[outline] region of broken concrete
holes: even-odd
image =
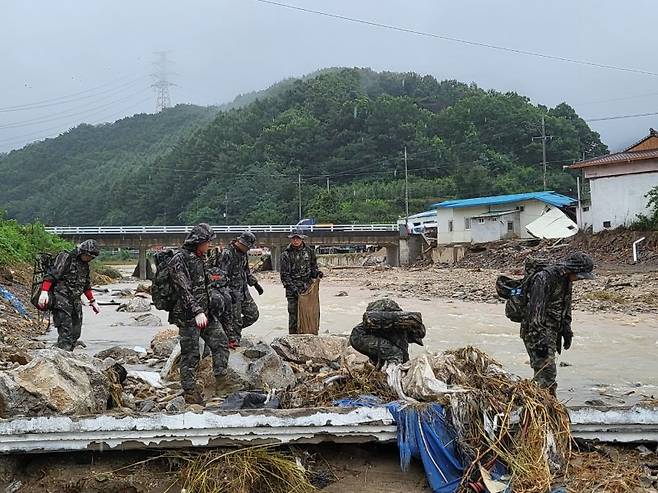
[[[73,414],[80,415],[100,413],[107,409],[110,382],[101,369],[101,361],[84,354],[67,352],[59,349],[44,349],[36,352],[31,362],[14,370],[0,373],[0,415],[4,417],[26,415]]]

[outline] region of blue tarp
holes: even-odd
[[[14,296],[11,292],[2,286],[0,286],[0,296],[12,304],[12,305],[21,316],[26,316],[27,312],[24,306],[19,299]]]
[[[422,461],[428,482],[433,492],[438,493],[452,493],[458,490],[464,470],[464,466],[460,461],[454,435],[446,424],[445,411],[441,405],[433,404],[421,410],[411,407],[405,407],[397,401],[388,405],[389,410],[395,419],[398,429],[398,444],[402,469],[407,471],[412,457],[416,457]]]

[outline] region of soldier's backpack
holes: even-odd
[[[505,314],[507,318],[513,322],[520,323],[526,318],[527,312],[529,284],[533,276],[527,276],[521,279],[515,279],[500,275],[497,279],[496,284],[497,295],[506,300],[505,307]]]
[[[32,281],[30,303],[38,309],[40,310],[38,301],[41,293],[42,284],[46,275],[53,265],[57,255],[49,253],[38,253],[35,258],[33,269],[33,276]],[[46,307],[43,311],[47,311],[51,309],[53,300],[52,293],[54,287],[54,283],[49,290],[49,301]],[[66,265],[70,265],[71,260],[70,255]]]
[[[168,249],[156,253],[154,257],[155,259],[156,270],[152,285],[152,299],[155,306],[158,310],[170,311],[174,308],[177,298],[176,288],[171,277],[170,264],[175,252],[173,249]]]

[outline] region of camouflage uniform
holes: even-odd
[[[44,280],[53,283],[51,308],[53,315],[53,322],[58,332],[57,347],[72,352],[81,334],[82,320],[82,306],[81,297],[84,292],[91,289],[90,270],[88,262],[81,260],[80,256],[83,252],[79,247],[69,252],[63,252],[57,255],[49,272],[44,276]],[[92,240],[87,240],[83,245]]]
[[[316,255],[314,249],[303,243],[299,248],[295,248],[290,244],[281,255],[280,272],[280,277],[286,292],[286,296],[288,304],[289,326],[289,334],[297,334],[298,302],[298,296],[308,290],[314,278],[323,277],[318,268]]]
[[[380,367],[387,363],[401,364],[409,360],[409,343],[413,342],[421,345],[426,332],[419,313],[410,314],[403,312],[397,303],[388,299],[381,299],[369,304],[365,313],[363,322],[354,328],[350,336],[350,345],[359,352],[369,357],[373,364]],[[395,323],[396,316],[404,315],[411,315],[415,323],[412,331],[400,330]],[[375,319],[381,323],[375,324],[371,323]]]
[[[557,265],[550,266],[533,275],[528,285],[529,293],[527,312],[527,318],[521,325],[521,335],[527,350],[534,373],[534,380],[541,386],[555,392],[557,386],[556,379],[557,373],[555,355],[561,353],[563,340],[565,350],[570,348],[573,336],[571,327],[572,283],[570,275],[575,274],[577,279],[593,279],[593,260],[586,254],[575,252]]]
[[[230,321],[226,331],[230,340],[239,342],[241,338],[243,329],[254,324],[259,319],[259,310],[249,291],[249,286],[254,286],[258,283],[255,277],[251,274],[248,261],[248,253],[241,252],[236,245],[236,241],[232,241],[215,260],[214,265],[226,274],[230,296],[232,300]]]
[[[207,224],[201,224],[194,227],[181,248],[173,257],[170,264],[171,276],[178,293],[177,301],[169,316],[169,322],[176,325],[179,330],[181,350],[180,373],[182,389],[188,394],[197,391],[196,374],[200,358],[199,351],[199,337],[203,338],[212,355],[213,361],[213,372],[216,378],[225,376],[229,355],[227,338],[218,319],[210,313],[210,299],[209,278],[206,270],[205,257],[201,257],[196,254],[197,246],[215,237]],[[199,313],[205,313],[209,320],[208,326],[202,330],[196,327],[195,318]]]

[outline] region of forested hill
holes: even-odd
[[[331,69],[310,79],[291,81],[242,108],[221,112],[194,132],[170,134],[166,144],[143,150],[126,165],[121,156],[134,150],[136,135],[122,137],[112,134],[110,125],[104,140],[128,140],[112,149],[86,137],[80,127],[64,136],[15,152],[0,161],[0,172],[21,186],[21,191],[0,189],[0,208],[7,208],[10,216],[28,220],[38,216],[52,224],[160,224],[192,223],[202,220],[214,223],[289,223],[298,220],[298,189],[300,177],[303,215],[324,222],[392,221],[404,212],[404,147],[408,155],[411,211],[420,211],[432,202],[445,198],[541,190],[541,144],[531,138],[539,135],[542,115],[552,139],[548,144],[549,188],[572,194],[576,180],[561,167],[577,159],[607,152],[598,135],[565,103],[553,108],[533,105],[527,98],[516,94],[485,91],[475,86],[409,73],[378,73],[365,69]],[[68,139],[71,154],[58,151],[61,161],[48,160],[46,145],[58,147]],[[105,156],[104,162],[83,157],[87,154]],[[49,183],[62,184],[59,194]],[[140,130],[149,134],[147,123]]]
[[[124,186],[128,171],[137,167],[147,169],[158,156],[169,151],[181,137],[210,122],[219,109],[189,105],[179,105],[156,114],[140,114],[119,120],[111,124],[95,125],[82,124],[55,138],[27,145],[22,149],[0,156],[0,210],[5,209],[9,217],[27,222],[38,218],[45,223],[88,224],[95,218],[111,222],[110,212],[113,208],[116,192]]]

